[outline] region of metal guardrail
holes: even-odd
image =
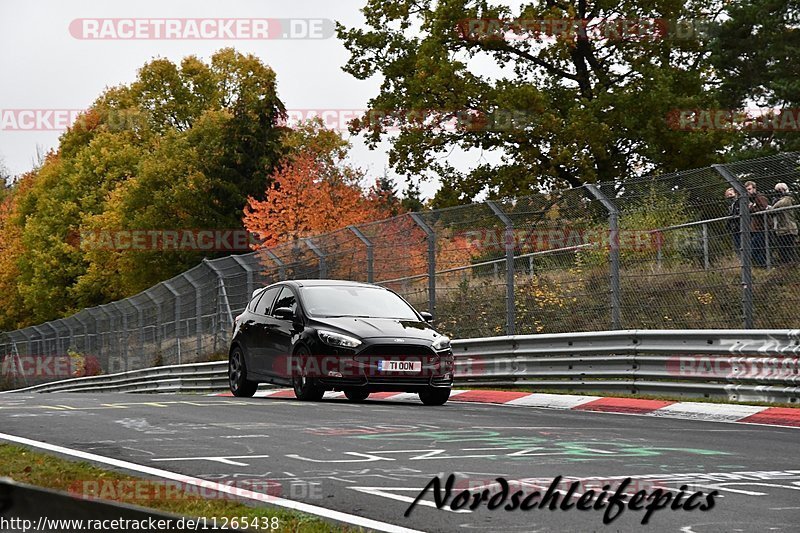
[[[749,401],[790,403],[800,401],[800,330],[622,330],[616,331],[496,337],[453,341],[456,364],[456,381],[457,385],[519,387],[550,390],[642,394],[666,394],[673,396],[724,399],[731,401]],[[92,391],[143,392],[207,392],[227,389],[227,361],[160,367],[108,375],[72,379],[19,389],[12,392],[69,392]]]

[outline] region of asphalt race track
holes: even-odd
[[[424,531],[678,531],[688,533],[731,531],[797,531],[800,515],[800,429],[588,412],[450,402],[442,407],[425,407],[410,395],[408,402],[370,400],[360,405],[337,399],[308,403],[278,398],[244,399],[187,395],[126,395],[106,394],[8,394],[0,396],[0,432],[258,491],[404,527]],[[431,491],[407,518],[403,513],[433,476],[456,474],[452,497],[465,488],[478,494],[487,486],[496,493],[495,477],[508,479],[512,491],[543,492],[556,476],[582,483],[574,499],[587,490],[632,477],[628,492],[661,488],[677,493],[680,485],[689,485],[689,493],[719,491],[714,508],[705,512],[665,509],[654,512],[648,525],[640,525],[645,512],[626,509],[610,526],[603,526],[603,510],[488,509],[485,502],[474,511],[435,508]]]

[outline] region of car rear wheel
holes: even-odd
[[[229,372],[229,384],[232,394],[237,397],[252,397],[255,393],[259,383],[247,380],[247,372],[243,354],[240,348],[236,347],[232,351],[229,357],[228,374]]]
[[[423,404],[428,405],[434,405],[436,406],[445,404],[449,398],[451,390],[450,388],[432,388],[432,387],[419,392],[419,397]]]
[[[345,389],[344,393],[348,400],[355,402],[361,402],[367,399],[370,394],[369,390],[354,388],[349,389]]]
[[[305,401],[318,401],[322,399],[324,395],[324,389],[317,384],[316,379],[300,375],[292,376],[292,383],[295,395],[297,399]],[[308,355],[308,351],[304,348],[299,348],[295,354],[296,357],[302,358]]]

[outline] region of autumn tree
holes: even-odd
[[[271,175],[285,152],[284,106],[277,96],[275,73],[257,57],[225,49],[215,53],[207,63],[191,55],[177,64],[165,59],[154,59],[139,69],[135,82],[107,89],[60,139],[58,150],[45,159],[26,188],[12,191],[14,216],[6,219],[3,234],[9,233],[22,251],[3,265],[9,290],[0,294],[0,306],[21,309],[21,323],[8,316],[2,327],[10,328],[56,318],[79,309],[131,295],[191,267],[215,253],[197,251],[101,250],[81,246],[79,235],[89,231],[148,230],[242,229],[241,215],[248,197],[262,198]]]
[[[314,121],[298,129],[293,135],[297,149],[283,161],[282,165],[272,176],[263,201],[250,197],[243,220],[245,227],[260,239],[263,248],[359,223],[384,218],[389,215],[384,196],[375,190],[369,195],[360,187],[364,177],[363,172],[345,162],[348,146],[338,133],[323,128],[321,122]],[[287,145],[294,146],[291,140]]]

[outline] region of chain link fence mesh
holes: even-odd
[[[73,316],[1,334],[2,386],[6,388],[78,376],[200,361],[226,356],[234,317],[242,312],[255,289],[284,279],[331,278],[373,282],[393,289],[419,309],[434,312],[436,327],[455,338],[618,329],[793,328],[800,305],[800,271],[797,258],[796,204],[790,192],[800,190],[800,153],[787,154],[671,174],[653,175],[565,190],[537,191],[530,196],[401,215],[385,220],[341,229],[250,253],[210,260],[128,299],[80,311]],[[788,184],[788,196],[774,192],[778,183]],[[782,197],[788,206],[774,210],[770,207]],[[748,196],[745,184],[753,182],[758,192]]]

